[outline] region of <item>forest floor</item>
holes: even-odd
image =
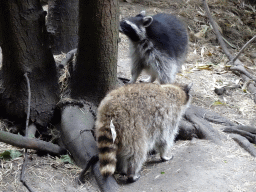
[[[150,15],[163,12],[178,15],[183,22],[187,25],[190,39],[188,56],[181,73],[177,75],[176,81],[184,83],[193,82],[193,97],[192,104],[214,111],[238,124],[256,126],[256,106],[250,93],[242,89],[243,83],[240,78],[226,68],[225,65],[228,60],[219,45],[206,16],[201,1],[195,0],[164,0],[158,1],[144,0],[139,4],[128,1],[120,3],[121,18],[135,15],[144,10]],[[120,191],[127,192],[145,192],[152,191],[161,192],[184,191],[198,192],[205,191],[213,192],[217,191],[232,192],[256,191],[256,159],[244,150],[225,133],[221,132],[221,126],[213,124],[223,137],[223,145],[217,145],[207,140],[177,141],[170,152],[174,157],[171,161],[159,163],[159,155],[151,157],[141,171],[141,177],[137,182],[130,184],[122,184],[122,180],[116,175],[120,185]],[[35,191],[98,191],[97,186],[88,173],[85,185],[77,185],[75,180],[81,169],[72,164],[63,162],[60,158],[48,156],[39,156],[31,149],[30,154],[31,158],[26,173],[26,180]],[[256,7],[234,1],[212,0],[209,4],[210,9],[222,31],[223,35],[229,44],[231,53],[236,54],[241,48],[256,32]],[[19,181],[20,173],[23,157],[19,157],[11,160],[0,160],[0,191],[26,191],[25,187]],[[118,77],[130,78],[130,65],[128,41],[124,35],[120,34],[121,41],[119,45],[118,66]],[[256,74],[256,43],[249,46],[239,59],[243,62],[251,73]],[[221,96],[216,95],[213,88],[226,85],[240,85],[240,88],[232,89]],[[10,149],[24,152],[22,150],[0,142],[0,153]],[[7,130],[3,121],[1,129]]]

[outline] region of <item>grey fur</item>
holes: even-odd
[[[98,108],[97,119],[95,124],[97,141],[99,150],[100,170],[102,175],[107,176],[112,175],[116,170],[127,175],[130,182],[136,181],[139,177],[139,172],[147,157],[147,153],[153,149],[160,153],[160,156],[163,161],[171,160],[171,157],[167,157],[167,154],[174,142],[174,138],[178,131],[178,124],[182,115],[188,106],[190,101],[190,93],[191,85],[187,86],[173,85],[169,84],[163,85],[148,83],[142,83],[127,85],[111,92],[104,98]],[[112,135],[116,134],[115,140]]]
[[[119,32],[123,33],[129,38],[130,42],[130,56],[132,60],[131,70],[132,78],[129,83],[135,83],[140,74],[144,70],[151,76],[150,81],[151,82],[155,81],[157,78],[161,84],[169,83],[173,83],[175,80],[176,73],[181,70],[181,67],[184,62],[185,61],[188,47],[188,37],[186,29],[183,25],[175,16],[167,14],[158,14],[152,17],[146,16],[144,11],[138,15],[124,20],[120,22]]]

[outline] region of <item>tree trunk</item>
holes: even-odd
[[[98,153],[95,139],[92,133],[95,119],[95,105],[97,106],[102,98],[106,95],[107,92],[115,87],[117,83],[117,53],[119,12],[118,11],[118,0],[110,0],[106,1],[102,0],[97,0],[93,1],[79,1],[79,37],[77,61],[71,76],[71,101],[67,102],[63,101],[63,107],[61,107],[61,124],[62,140],[67,149],[72,155],[77,165],[85,169],[82,174],[86,171],[87,167],[92,166],[92,172],[99,186],[101,191],[108,192],[113,192],[119,190],[115,180],[112,176],[106,178],[101,175],[99,171],[99,162],[94,162]],[[77,101],[81,101],[85,104],[83,108],[77,106]],[[66,134],[70,132],[73,134]]]
[[[71,80],[71,94],[72,98],[82,98],[98,104],[100,100],[104,97],[107,92],[116,86],[117,78],[117,61],[118,27],[119,19],[118,0],[110,0],[106,1],[102,0],[97,0],[93,1],[79,1],[79,37],[77,62],[76,64],[74,73]]]
[[[45,24],[45,13],[43,10],[39,0],[28,0],[26,1],[0,1],[0,34],[3,57],[2,69],[3,75],[3,84],[4,90],[2,94],[2,99],[0,104],[1,110],[9,119],[16,120],[24,120],[25,123],[28,103],[27,98],[27,85],[24,75],[27,71],[30,82],[32,99],[31,97],[31,111],[30,120],[36,124],[43,126],[46,126],[52,118],[55,106],[59,99],[59,90],[55,63],[51,52],[47,43],[46,29]]]
[[[50,33],[51,45],[52,50],[54,54],[61,54],[59,53],[64,52],[66,53],[72,49],[77,48],[78,36],[78,5],[79,1],[77,0],[68,1],[56,0],[49,0],[48,3],[47,27],[47,31]]]

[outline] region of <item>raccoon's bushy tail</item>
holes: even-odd
[[[111,122],[108,124],[102,125],[104,124],[98,123],[98,125],[101,124],[101,126],[97,127],[96,125],[97,133],[97,143],[99,151],[100,171],[102,175],[106,177],[111,175],[115,172],[116,168],[116,160],[117,162],[116,156],[117,146],[115,142],[116,134],[115,128],[111,119]]]

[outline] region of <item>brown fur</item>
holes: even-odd
[[[147,153],[153,149],[159,152],[162,160],[169,160],[166,154],[173,143],[176,134],[178,130],[178,123],[181,117],[189,103],[190,97],[189,93],[190,87],[169,84],[163,85],[148,83],[141,83],[139,84],[132,84],[124,86],[109,93],[102,101],[99,106],[96,123],[96,134],[99,151],[100,169],[101,174],[105,176],[112,175],[116,169],[121,172],[127,174],[130,181],[134,181],[139,178],[138,173],[140,171],[142,164],[146,161]],[[111,120],[117,136],[114,142],[111,131]]]

